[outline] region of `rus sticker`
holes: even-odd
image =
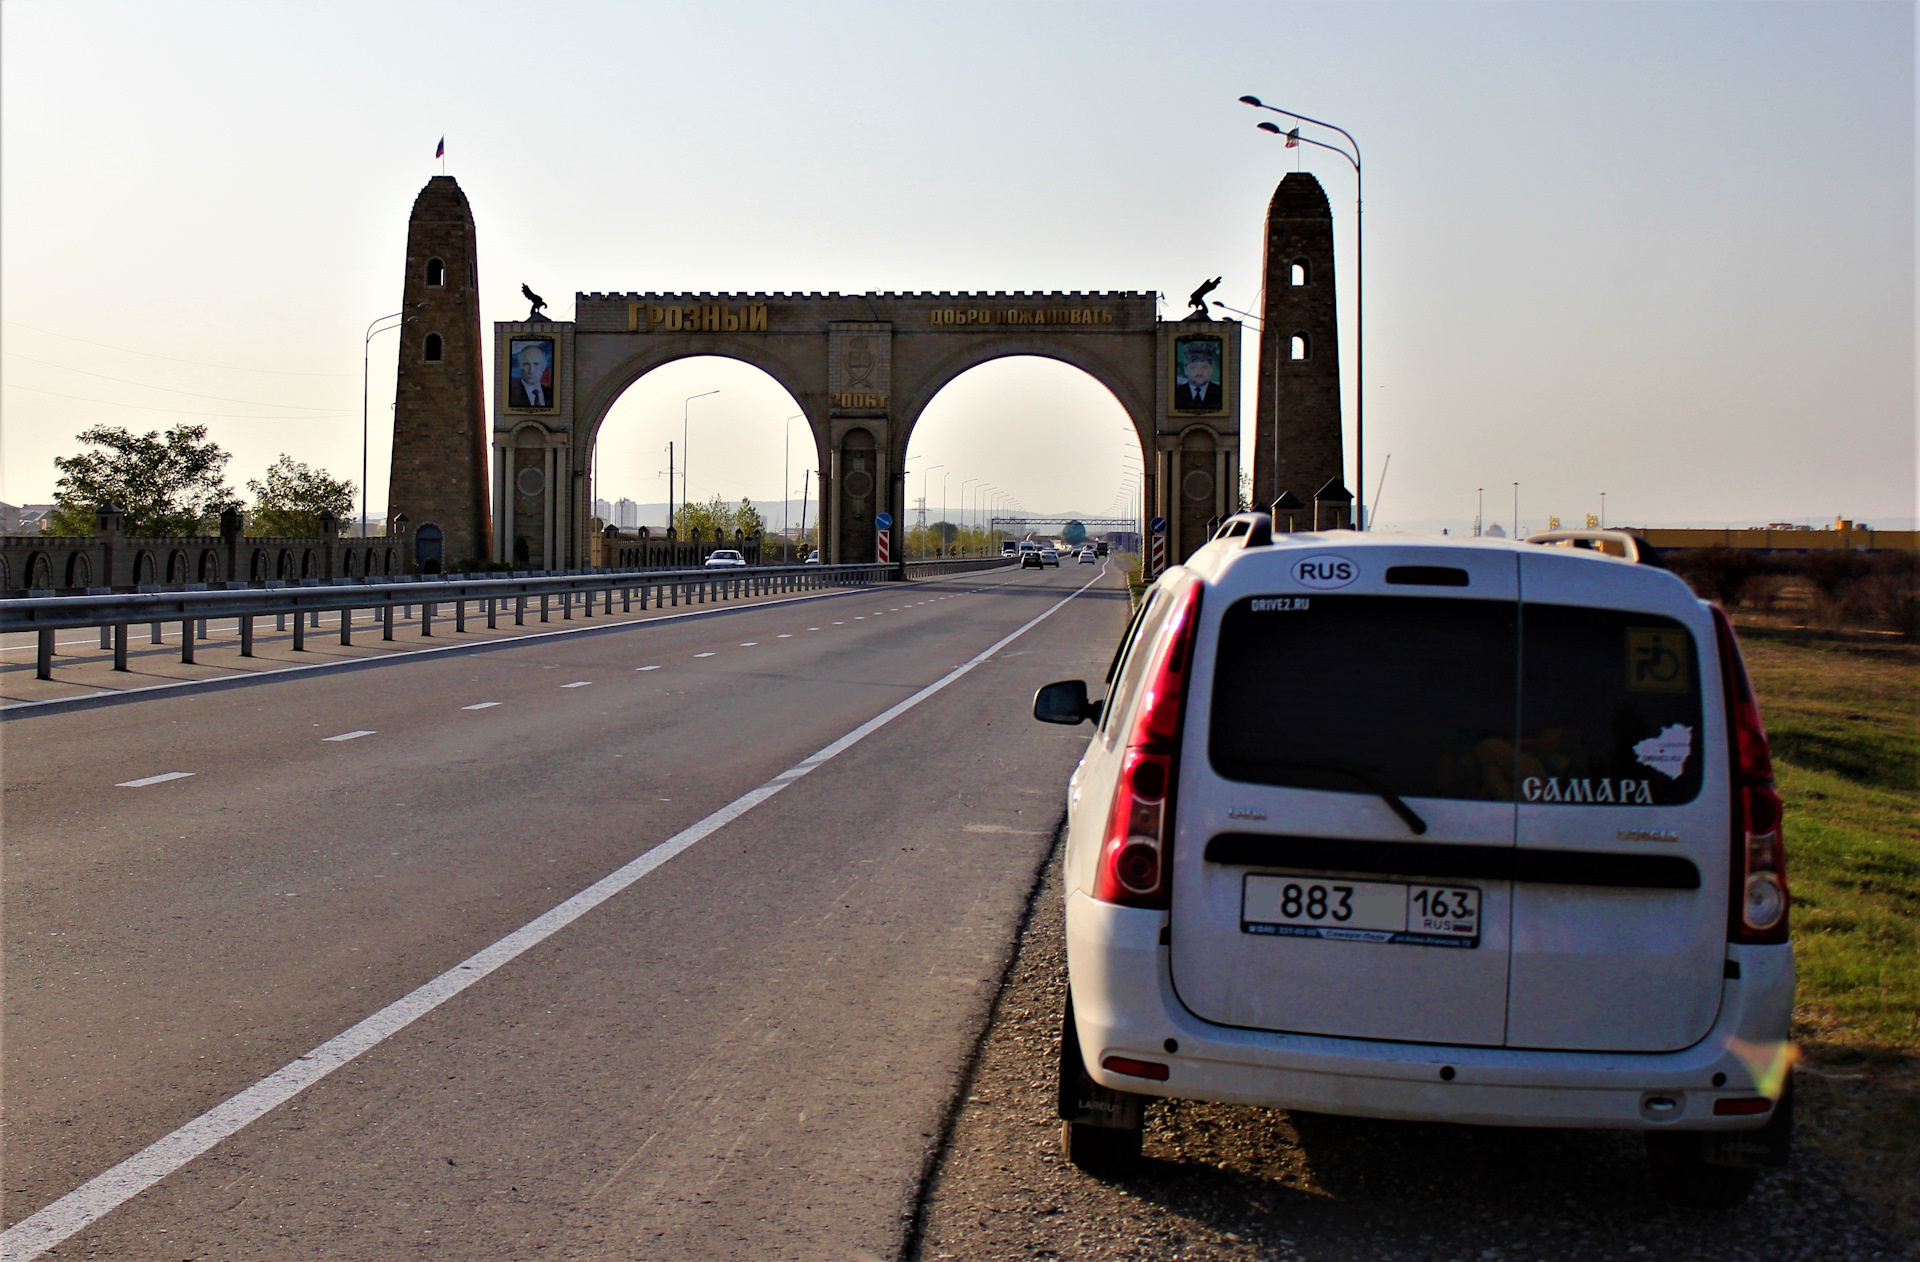
[[[1304,558],[1295,562],[1291,570],[1295,581],[1306,587],[1321,589],[1336,589],[1348,586],[1359,577],[1358,565],[1349,558],[1336,554],[1323,554]]]
[[[1659,734],[1636,743],[1633,747],[1637,761],[1671,779],[1677,779],[1682,775],[1691,750],[1692,733],[1689,726],[1682,724],[1672,724],[1663,729]]]

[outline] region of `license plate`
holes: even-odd
[[[1480,890],[1474,887],[1439,884],[1359,881],[1279,874],[1247,874],[1243,891],[1242,931],[1250,934],[1465,948],[1477,947],[1479,938]]]

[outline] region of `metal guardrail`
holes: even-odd
[[[0,600],[0,631],[32,631],[38,633],[37,678],[51,680],[55,631],[96,626],[101,629],[101,647],[114,650],[114,670],[126,671],[131,626],[147,623],[157,644],[165,622],[182,623],[181,659],[193,663],[196,639],[205,639],[208,619],[238,618],[241,656],[253,656],[253,619],[272,614],[283,624],[292,615],[293,650],[304,651],[305,633],[321,613],[338,612],[340,643],[352,644],[355,611],[378,610],[382,640],[394,640],[395,608],[421,606],[421,635],[431,636],[437,610],[451,604],[455,633],[464,632],[471,605],[491,630],[506,613],[522,626],[536,599],[540,621],[548,621],[557,597],[562,619],[594,616],[594,604],[603,599],[605,614],[612,614],[616,592],[628,613],[637,594],[642,609],[667,607],[898,580],[923,563],[899,564],[793,565],[659,571],[597,571],[561,575],[457,576],[435,581],[386,578],[227,586],[197,590],[50,596]],[[999,566],[999,558],[925,562],[931,573]]]

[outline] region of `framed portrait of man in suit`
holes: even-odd
[[[1224,338],[1207,335],[1190,335],[1174,338],[1173,345],[1172,379],[1170,411],[1177,414],[1194,415],[1219,415],[1227,412],[1226,385],[1224,378]]]
[[[509,410],[552,413],[557,407],[555,392],[555,341],[550,338],[510,339],[507,391]]]

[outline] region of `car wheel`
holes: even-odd
[[[1706,1158],[1706,1135],[1699,1132],[1651,1132],[1645,1136],[1650,1179],[1656,1192],[1665,1199],[1689,1206],[1712,1208],[1730,1208],[1745,1202],[1759,1173],[1753,1168],[1710,1164]]]
[[[1103,1087],[1086,1075],[1069,993],[1064,1012],[1058,1071],[1058,1110],[1062,1120],[1062,1151],[1070,1162],[1091,1174],[1122,1175],[1138,1163],[1142,1150],[1145,1096]]]

